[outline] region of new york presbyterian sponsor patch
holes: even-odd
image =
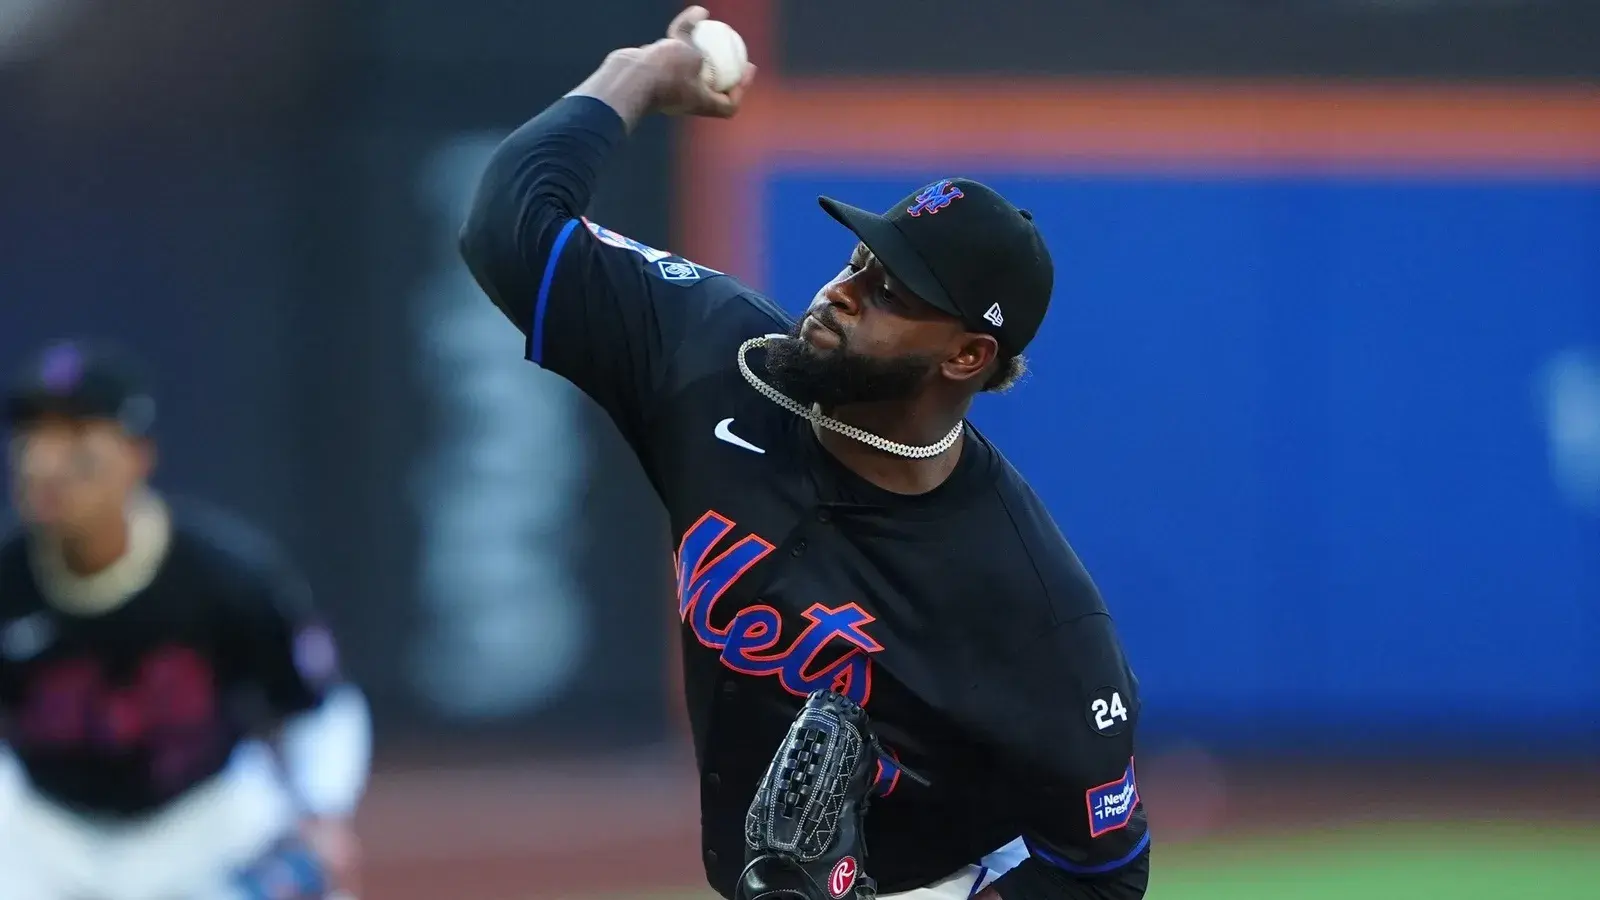
[[[1132,758],[1120,779],[1087,790],[1085,795],[1089,822],[1090,838],[1097,838],[1107,833],[1127,827],[1131,820],[1139,798],[1133,759]]]

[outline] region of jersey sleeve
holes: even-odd
[[[317,614],[308,582],[294,567],[281,560],[266,565],[247,588],[245,596],[236,608],[233,632],[236,676],[257,690],[271,718],[280,720],[318,706],[329,689],[341,681],[337,647],[330,630]]]
[[[1103,612],[1092,612],[1067,620],[1012,656],[1015,666],[1002,681],[1004,697],[993,697],[988,723],[1011,806],[1017,813],[1030,859],[997,880],[996,889],[1007,900],[1045,900],[1049,898],[1137,898],[1143,895],[1148,876],[1148,830],[1137,779],[1134,740],[1140,709],[1137,683],[1126,661],[1111,617]]]
[[[525,335],[527,359],[573,383],[605,409],[637,450],[671,353],[695,317],[704,314],[704,281],[722,274],[616,233],[583,218],[607,155],[625,137],[623,122],[613,110],[597,99],[582,96],[564,98],[518,129],[497,148],[485,170],[460,237],[460,253],[481,289]]]

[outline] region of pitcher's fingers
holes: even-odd
[[[667,36],[681,40],[689,41],[695,26],[709,17],[709,12],[706,8],[696,5],[691,5],[679,13],[672,21],[667,30]]]
[[[752,64],[747,64],[739,84],[732,88],[726,95],[735,109],[742,105],[745,95],[755,78],[757,70],[756,66]]]
[[[738,111],[738,103],[731,94],[725,94],[714,91],[706,87],[699,102],[699,115],[721,118],[730,118]]]

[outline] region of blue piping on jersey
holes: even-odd
[[[1093,866],[1085,866],[1073,863],[1048,852],[1037,846],[1031,842],[1027,842],[1027,848],[1030,854],[1054,866],[1072,874],[1085,875],[1101,874],[1115,870],[1129,864],[1145,851],[1150,841],[1150,834],[1147,830],[1137,843],[1129,852],[1119,859]]]
[[[543,337],[543,322],[552,285],[559,260],[572,232],[579,223],[578,218],[572,218],[564,225],[555,240],[545,265],[533,310],[532,320],[528,332],[528,340],[526,350],[526,358],[537,365],[542,363]]]

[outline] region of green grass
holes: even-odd
[[[1482,824],[1418,824],[1355,829],[1297,832],[1292,835],[1166,845],[1157,842],[1149,900],[1524,900],[1600,900],[1600,828]],[[710,891],[689,889],[614,900],[715,900]]]
[[[1474,825],[1416,825],[1352,831],[1296,834],[1292,837],[1173,846],[1157,855],[1149,900],[1441,900],[1600,899],[1600,829]]]

